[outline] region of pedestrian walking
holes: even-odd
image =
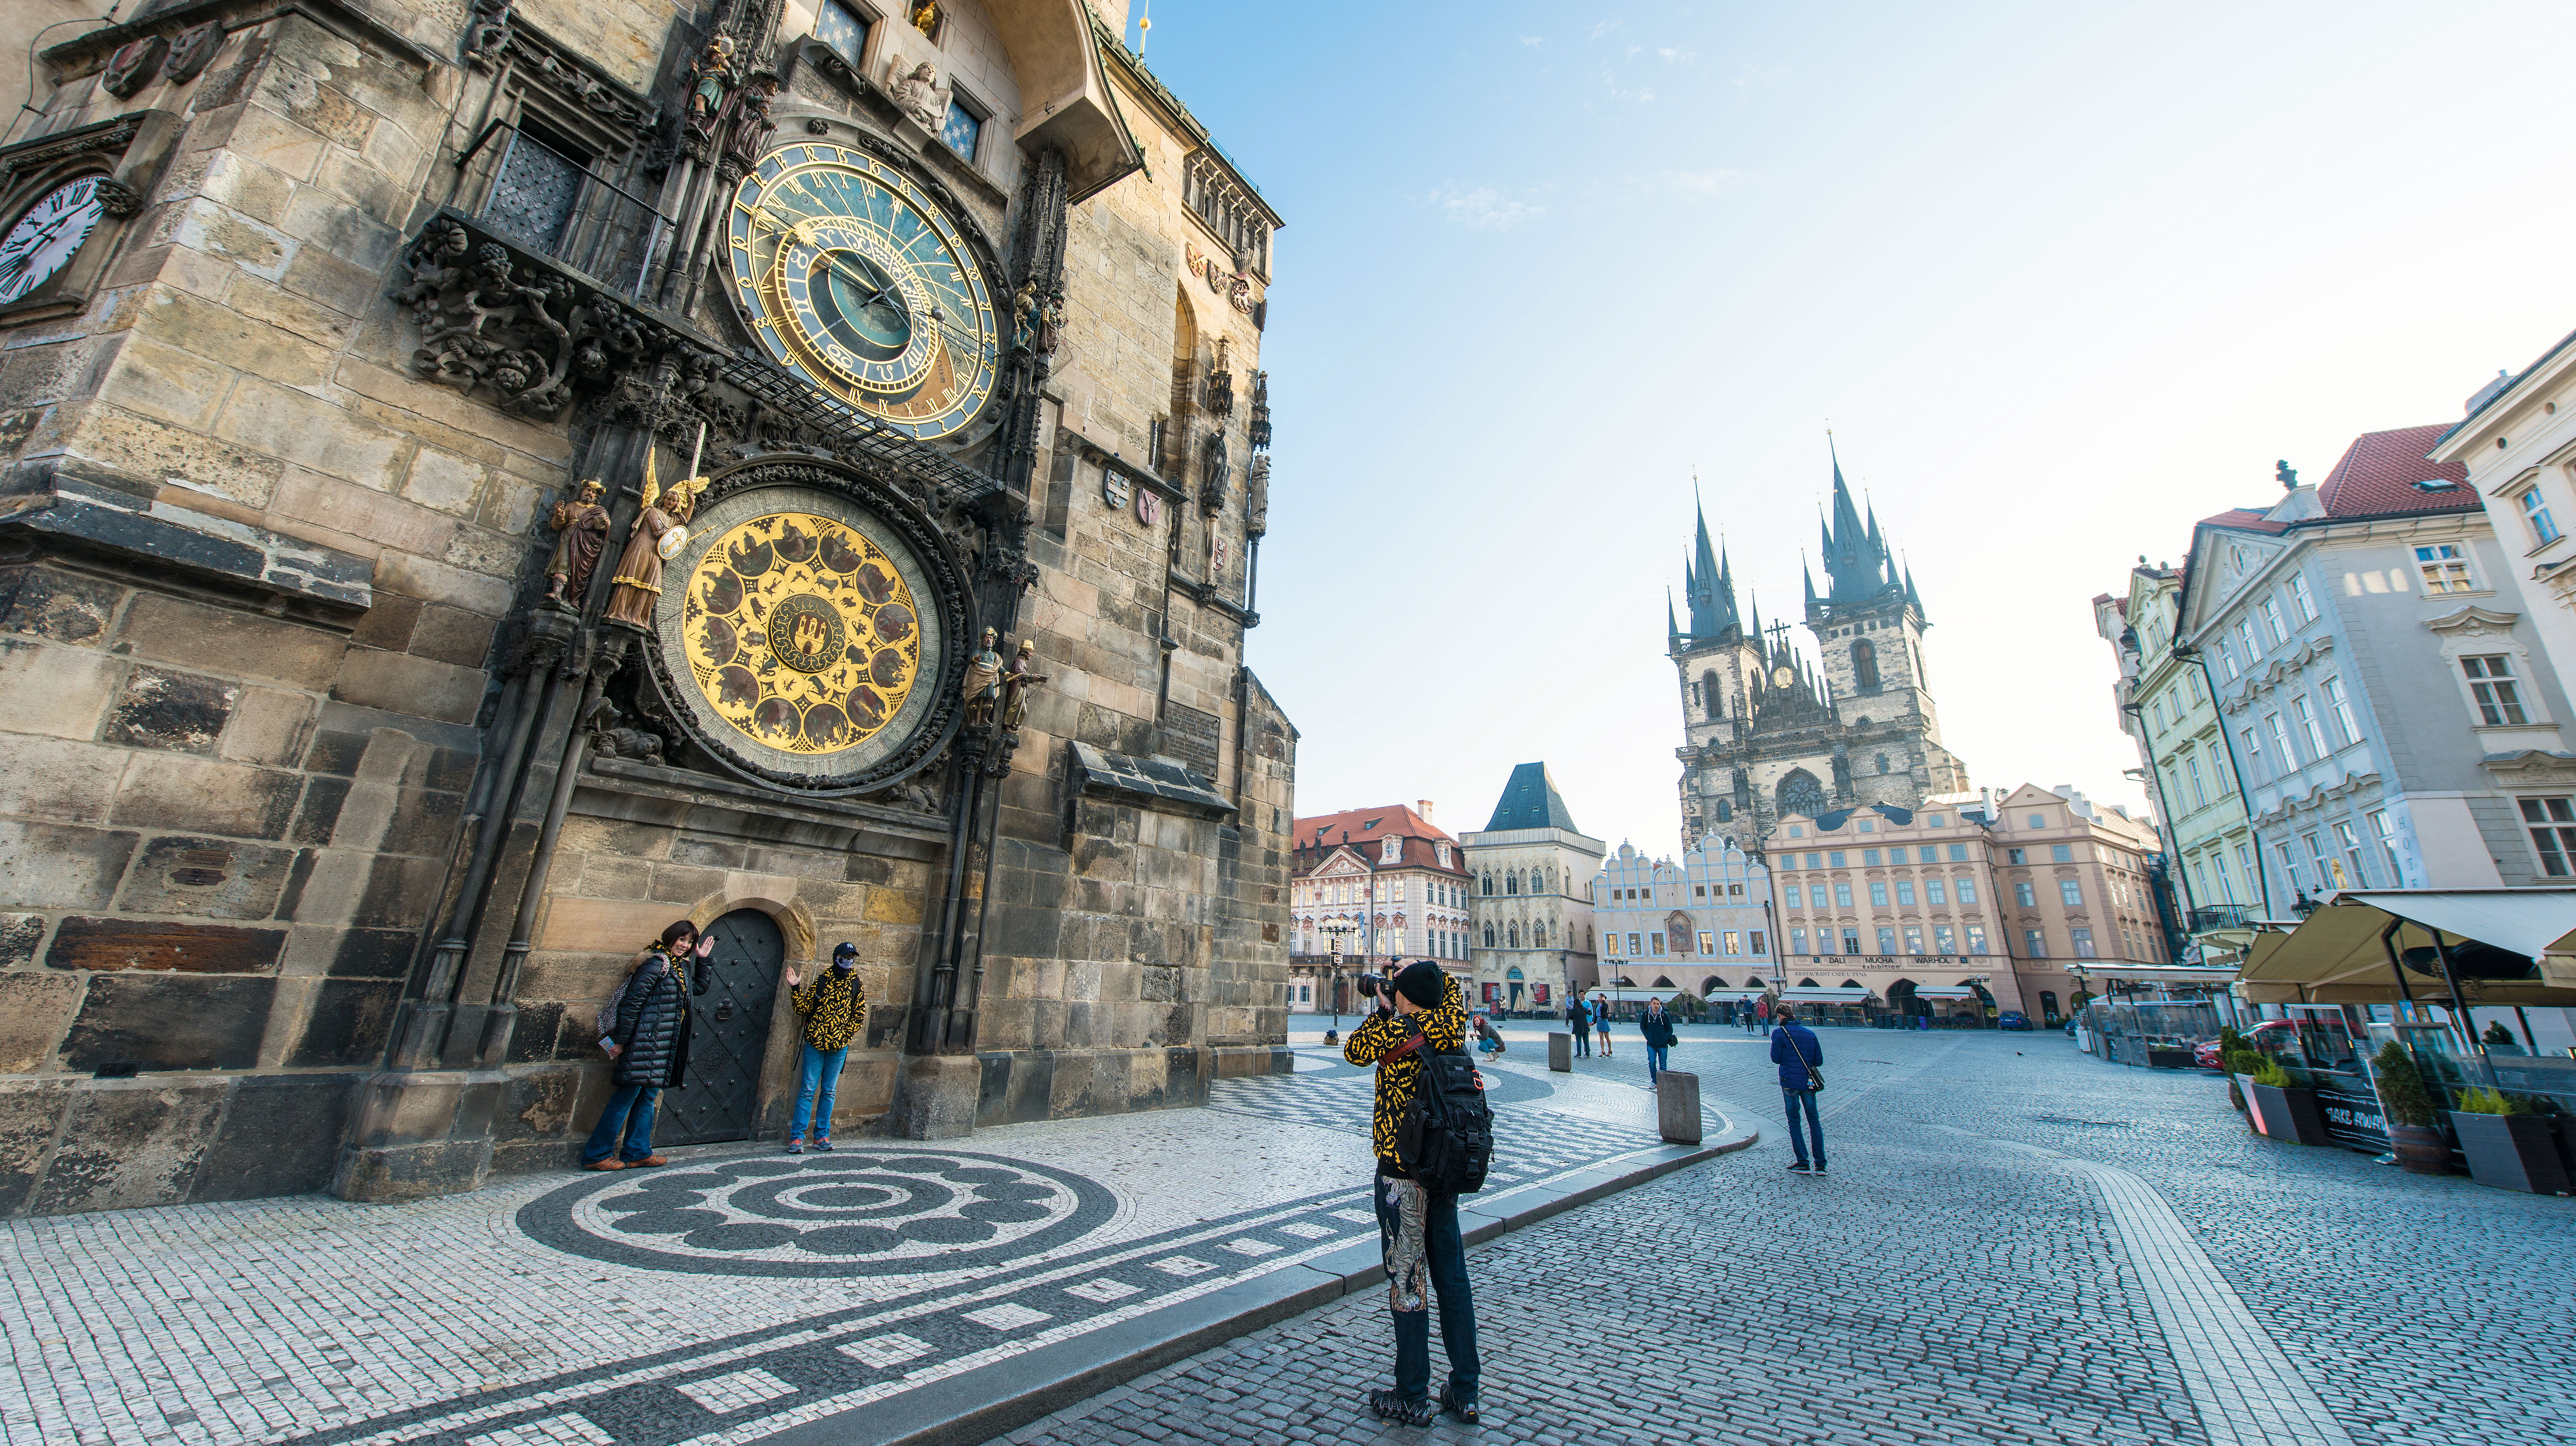
[[[1654,1086],[1661,1072],[1668,1067],[1668,1051],[1678,1040],[1673,1018],[1664,1012],[1661,999],[1650,1001],[1641,1020],[1641,1028],[1647,1052],[1650,1089]]]
[[[1816,1097],[1823,1086],[1821,1042],[1810,1028],[1798,1022],[1796,1010],[1784,1005],[1774,1012],[1775,1025],[1770,1034],[1771,1059],[1777,1066],[1796,1161],[1788,1167],[1792,1172],[1819,1174],[1826,1173],[1825,1149]],[[1800,1132],[1802,1110],[1806,1132],[1813,1136],[1812,1166],[1808,1142]]]
[[[1605,1058],[1614,1057],[1614,1052],[1611,1031],[1610,1006],[1608,1000],[1596,998],[1594,1002],[1593,1025],[1597,1037],[1601,1055]]]
[[[1578,986],[1567,1004],[1566,1017],[1577,1057],[1591,1057],[1591,1012]]]
[[[1403,970],[1379,996],[1376,1009],[1350,1036],[1343,1053],[1348,1064],[1377,1067],[1371,1141],[1377,1165],[1372,1193],[1390,1285],[1390,1302],[1396,1346],[1395,1386],[1369,1392],[1367,1406],[1379,1418],[1411,1426],[1429,1426],[1442,1409],[1470,1425],[1480,1418],[1477,1394],[1480,1371],[1473,1308],[1455,1195],[1430,1193],[1411,1178],[1398,1153],[1397,1128],[1422,1079],[1421,1053],[1462,1050],[1467,1015],[1460,985],[1435,963],[1424,959]],[[1435,1400],[1429,1390],[1429,1297],[1436,1294],[1450,1378]]]
[[[651,1134],[659,1092],[681,1085],[686,1069],[690,1031],[689,997],[708,987],[703,968],[692,991],[688,966],[711,955],[714,939],[702,936],[694,922],[684,919],[667,926],[658,940],[639,953],[633,970],[602,1017],[601,1047],[611,1060],[614,1088],[580,1156],[583,1169],[601,1171],[665,1165],[667,1160],[652,1149]]]
[[[799,972],[790,966],[784,980],[791,992],[791,1005],[804,1022],[800,1085],[786,1146],[788,1154],[802,1154],[810,1122],[814,1149],[829,1153],[836,1086],[852,1039],[864,1029],[868,1008],[862,983],[855,974],[856,945],[845,940],[835,947],[830,967],[808,984],[800,984]]]

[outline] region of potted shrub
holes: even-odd
[[[2375,1086],[2384,1110],[2395,1157],[2402,1168],[2411,1173],[2445,1174],[2450,1172],[2450,1144],[2436,1123],[2436,1103],[2423,1081],[2420,1069],[2403,1045],[2392,1039],[2383,1044],[2371,1063]]]
[[[2571,1180],[2558,1152],[2553,1121],[2535,1112],[2527,1102],[2491,1089],[2464,1090],[2450,1117],[2472,1176],[2479,1184],[2528,1192],[2565,1195],[2571,1192]]]
[[[2277,1061],[2263,1060],[2247,1078],[2250,1116],[2256,1129],[2266,1136],[2307,1145],[2324,1145],[2330,1141],[2313,1089],[2298,1085]]]

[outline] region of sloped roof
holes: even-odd
[[[1395,804],[1296,819],[1292,843],[1297,847],[1337,846],[1346,841],[1356,846],[1391,836],[1412,837],[1455,843],[1455,838],[1422,819],[1411,807]]]
[[[1508,779],[1485,831],[1497,831],[1553,828],[1580,833],[1544,762],[1519,763]]]
[[[2435,463],[2426,456],[2448,429],[2447,424],[2432,424],[2364,434],[2356,438],[2319,487],[2318,500],[2329,517],[2351,517],[2477,510],[2480,504],[2476,493],[2467,486],[2467,469],[2459,462]],[[2428,479],[2451,483],[2446,489],[2427,490],[2415,485]]]
[[[2233,508],[2200,520],[2196,526],[2218,527],[2274,533],[2284,531],[2287,524],[2270,520],[2264,509]]]

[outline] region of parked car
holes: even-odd
[[[2029,1030],[2031,1027],[2026,1016],[2021,1011],[2005,1011],[1999,1016],[1998,1028],[2002,1030]]]
[[[2258,1051],[2278,1052],[2297,1043],[2294,1023],[2287,1020],[2267,1020],[2258,1023],[2245,1033],[2248,1042]],[[2196,1044],[2193,1053],[2195,1066],[2214,1070],[2223,1070],[2218,1043],[2215,1039]]]

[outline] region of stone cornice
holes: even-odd
[[[2500,612],[2475,605],[2469,605],[2438,618],[2427,620],[2423,625],[2427,630],[2443,635],[2479,636],[2484,634],[2509,632],[2520,619],[2521,614]]]
[[[130,42],[157,36],[171,37],[210,21],[222,23],[226,35],[294,15],[355,43],[373,47],[426,74],[440,64],[436,58],[365,11],[342,0],[293,0],[287,4],[263,7],[250,0],[195,0],[148,11],[132,20],[94,30],[42,51],[41,58],[61,80],[87,75],[104,66],[111,55]],[[247,10],[258,12],[240,20],[224,20],[226,13]]]

